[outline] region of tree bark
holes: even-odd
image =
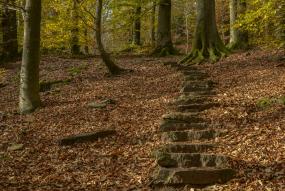
[[[196,27],[192,50],[193,51],[178,63],[183,64],[191,64],[200,63],[206,60],[212,60],[210,61],[215,62],[222,57],[229,53],[229,52],[223,43],[218,33],[216,24],[215,5],[215,0],[197,0],[197,12]]]
[[[79,25],[78,27],[79,21],[78,4],[77,0],[73,0],[71,15],[72,19],[71,40],[70,38],[71,48],[71,54],[74,55],[79,55],[80,53],[79,36]]]
[[[21,72],[20,77],[21,79],[20,88],[19,109],[22,114],[33,112],[37,108],[40,106],[39,85],[39,74],[40,52],[40,34],[41,12],[41,0],[26,0],[26,7],[25,5],[26,12],[24,16],[24,35],[23,50]]]
[[[233,26],[236,24],[239,14],[244,14],[247,8],[246,2],[241,0],[230,0],[230,42],[229,47],[232,49],[246,49],[248,46],[248,33],[244,31],[241,31],[235,27]]]
[[[139,1],[135,9],[134,20],[134,27],[133,44],[136,45],[141,45],[141,1]]]
[[[18,49],[17,30],[17,18],[16,11],[8,8],[7,4],[14,4],[15,2],[15,0],[5,0],[4,3],[3,7],[2,24],[1,22],[2,26],[3,44],[3,57],[5,61],[9,61],[17,57],[18,55]]]
[[[278,38],[281,42],[281,48],[285,48],[285,3],[284,1],[282,2],[278,2],[278,6],[277,13],[276,12],[278,19],[279,23],[278,23],[279,25],[278,32],[277,36]]]
[[[156,2],[154,2],[156,1],[152,2],[152,6],[151,19],[151,32],[150,30],[151,34],[151,44],[154,48],[155,44],[155,39],[156,41],[155,34],[155,30],[156,26],[155,28],[156,16]]]
[[[171,4],[171,0],[159,0],[158,20],[157,36],[156,47],[154,54],[159,54],[157,55],[163,56],[176,53],[174,48],[173,46],[171,34],[171,9],[172,5]]]
[[[106,52],[102,42],[101,31],[102,13],[102,0],[98,0],[97,4],[96,15],[96,30],[95,34],[96,38],[97,46],[103,61],[105,64],[108,70],[112,75],[116,75],[121,73],[123,69],[117,66],[111,58],[109,54]]]

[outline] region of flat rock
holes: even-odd
[[[191,185],[196,185],[204,186],[211,185],[219,183],[224,183],[230,180],[235,177],[235,172],[233,169],[227,168],[223,168],[219,169],[210,167],[205,167],[207,168],[171,168],[173,169],[165,168],[161,168],[156,172],[155,179],[152,183],[152,186],[170,186]]]
[[[158,154],[157,155],[157,163],[162,167],[167,167],[165,168],[174,167],[184,168],[199,167],[213,167],[222,168],[229,167],[228,161],[228,157],[226,157],[222,155],[209,154],[201,153],[166,153],[162,152]]]
[[[219,104],[210,102],[208,103],[197,103],[181,105],[174,106],[173,105],[172,110],[179,112],[201,112],[212,108],[215,107],[219,106]]]
[[[187,73],[188,72],[197,72],[198,70],[198,68],[194,66],[190,66],[178,65],[177,68],[177,70],[183,72],[183,74]]]
[[[198,114],[177,112],[173,112],[168,114],[163,115],[163,120],[168,121],[176,121],[190,123],[195,123],[204,122],[204,119],[198,116]]]
[[[202,91],[209,91],[213,89],[214,87],[214,83],[211,81],[198,81],[192,82],[186,81],[183,85],[183,89],[182,87],[181,92],[185,92]]]
[[[209,75],[207,73],[199,71],[200,70],[194,69],[192,70],[184,70],[183,73],[185,76],[205,76],[209,77]]]
[[[13,145],[9,146],[7,150],[9,151],[13,151],[22,150],[24,146],[23,144],[11,144]]]
[[[181,92],[180,91],[181,95],[191,97],[197,97],[201,96],[206,97],[206,96],[211,97],[214,95],[216,95],[216,92],[215,91],[211,91],[207,90],[205,91],[201,91],[185,92]]]
[[[178,105],[182,105],[195,104],[201,104],[206,102],[210,102],[211,100],[211,98],[207,96],[190,96],[182,95],[180,96],[176,99],[170,103],[169,102],[169,106],[173,106],[174,107]]]
[[[178,131],[183,130],[194,130],[192,129],[198,130],[202,130],[208,128],[208,127],[207,123],[201,122],[193,122],[193,123],[181,121],[171,120],[162,120],[161,125],[160,123],[159,131],[162,132]]]
[[[61,146],[67,145],[71,145],[76,143],[87,142],[97,141],[99,139],[103,138],[116,134],[116,131],[112,129],[107,129],[109,130],[99,130],[94,132],[88,133],[86,133],[75,135],[62,138],[58,141],[59,145],[63,145]]]
[[[210,77],[209,76],[209,75],[204,73],[192,71],[191,72],[187,71],[185,72],[184,73],[185,77],[184,80],[187,81],[199,81],[204,80]]]
[[[110,99],[107,99],[100,102],[90,102],[88,105],[88,107],[96,109],[101,109],[105,108],[109,105],[111,104],[115,104],[116,102],[114,100]]]
[[[221,135],[222,134],[220,131],[212,130],[210,128],[210,130],[188,131],[178,131],[164,132],[162,135],[162,140],[168,142],[184,142],[189,141],[204,140],[208,140],[213,139]]]
[[[7,86],[7,84],[1,83],[0,84],[0,88],[5,88],[3,87]]]
[[[193,144],[185,142],[186,143],[181,143],[177,142],[179,143],[173,143],[165,145],[162,149],[164,152],[175,153],[191,153],[206,152],[214,148],[214,146],[213,144],[201,143],[197,143]]]

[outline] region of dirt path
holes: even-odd
[[[152,151],[160,144],[160,138],[158,133],[160,117],[168,112],[167,103],[178,96],[179,91],[182,80],[182,75],[169,67],[163,66],[160,62],[174,60],[178,58],[164,59],[156,59],[131,57],[118,59],[121,66],[135,70],[134,72],[123,76],[112,78],[105,76],[105,72],[98,60],[89,59],[81,60],[44,57],[41,67],[41,78],[47,80],[59,80],[73,78],[71,82],[55,85],[50,91],[41,93],[43,108],[29,116],[19,116],[17,112],[19,63],[15,63],[9,66],[10,69],[0,70],[0,83],[7,85],[0,88],[0,190],[61,190],[148,190],[149,177],[155,167],[155,162],[151,156]],[[205,117],[216,123],[220,124],[222,128],[228,131],[228,135],[214,140],[221,145],[214,152],[233,157],[235,168],[240,169],[237,178],[224,185],[216,185],[203,190],[266,190],[279,191],[284,190],[285,180],[285,134],[285,105],[279,101],[285,94],[285,72],[284,61],[278,59],[282,52],[255,51],[235,54],[214,65],[210,64],[202,65],[200,69],[208,73],[213,81],[218,83],[214,99],[220,106],[201,112]],[[61,137],[69,135],[107,128],[114,128],[118,131],[118,135],[93,143],[79,144],[75,146],[59,147],[56,141]],[[102,109],[92,109],[87,107],[88,103],[107,99],[115,100],[116,104]],[[8,151],[9,146],[16,144],[23,144],[22,150],[14,151]]]

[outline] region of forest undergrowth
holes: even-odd
[[[174,98],[178,96],[183,78],[181,73],[168,66],[163,65],[163,62],[176,61],[181,57],[158,58],[140,57],[118,57],[118,64],[124,68],[132,69],[133,72],[114,77],[108,76],[99,59],[72,59],[46,56],[42,59],[40,75],[42,82],[53,81],[63,81],[41,93],[42,107],[34,113],[29,115],[19,115],[17,111],[20,62],[11,63],[5,68],[0,69],[0,112],[0,190],[7,190],[149,190],[150,176],[155,167],[155,162],[152,156],[152,152],[160,143],[158,129],[161,116],[169,111],[167,104]],[[270,52],[258,50],[253,50],[248,52],[234,54],[215,64],[207,64],[198,66],[209,73],[213,81],[217,82],[215,101],[219,102],[220,106],[204,112],[205,117],[228,131],[226,136],[216,139],[218,146],[215,151],[233,157],[234,165],[239,171],[237,178],[224,185],[212,186],[204,190],[257,190],[280,191],[285,189],[285,105],[282,101],[285,95],[285,67],[282,52]],[[117,135],[91,143],[83,143],[70,146],[58,146],[58,140],[62,137],[107,128],[111,128],[117,131]],[[108,99],[115,103],[102,108],[89,108],[88,103],[96,101],[102,101]]]

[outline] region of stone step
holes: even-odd
[[[173,111],[180,112],[200,112],[216,107],[220,105],[216,103],[207,102],[209,103],[196,103],[184,105],[180,105],[174,106],[171,108]]]
[[[176,99],[169,103],[169,105],[170,107],[179,105],[183,105],[194,104],[194,103],[197,104],[201,104],[206,102],[210,102],[212,100],[211,97],[207,96],[190,96],[182,95],[180,96]]]
[[[200,93],[204,91],[205,92],[209,92],[213,90],[213,88],[207,87],[200,87],[188,86],[184,86],[180,89],[180,93],[190,93],[194,92],[196,93]]]
[[[198,68],[194,66],[187,66],[179,65],[175,68],[179,71],[180,71],[184,74],[188,72],[194,72],[198,71]]]
[[[209,78],[209,75],[204,73],[192,71],[191,72],[187,71],[185,71],[184,74],[185,75],[184,80],[187,81],[199,81],[204,80]]]
[[[162,120],[161,124],[160,125],[159,131],[162,132],[178,131],[185,130],[202,130],[208,128],[208,124],[205,122],[189,122],[174,120]]]
[[[228,161],[228,157],[226,157],[222,155],[206,154],[202,153],[169,153],[161,151],[156,152],[156,158],[157,164],[161,166],[161,167],[172,168],[181,168],[202,167],[211,167],[222,168],[229,167]]]
[[[199,153],[206,152],[214,148],[215,147],[213,144],[207,143],[189,143],[185,142],[179,143],[180,142],[176,143],[167,144],[163,147],[160,149],[165,152],[178,153]]]
[[[219,183],[224,183],[234,178],[235,174],[235,170],[228,168],[221,168],[217,169],[217,168],[208,167],[206,168],[160,168],[156,171],[154,179],[152,183],[152,186],[156,187],[157,185],[158,187],[165,186],[183,186],[187,185],[200,186],[204,186],[211,185]]]
[[[206,129],[206,130],[195,131],[191,130],[185,131],[178,131],[164,132],[161,137],[162,137],[162,140],[166,142],[181,142],[203,140],[208,140],[213,139],[223,134],[223,132],[210,129]]]
[[[178,112],[171,112],[173,113],[166,114],[162,116],[163,120],[166,121],[172,122],[174,121],[179,122],[192,123],[196,123],[205,122],[205,120],[203,118],[199,117],[200,116],[196,113]]]
[[[217,94],[216,93],[215,91],[211,91],[207,90],[208,91],[201,91],[185,92],[180,92],[182,96],[195,97],[203,96],[204,97],[209,96],[207,97],[211,97]]]
[[[187,81],[183,83],[183,89],[182,87],[181,92],[185,92],[202,91],[209,91],[213,89],[214,87],[214,82],[209,80],[205,80],[207,81]]]
[[[207,73],[203,72],[200,71],[194,68],[193,70],[185,70],[181,72],[186,76],[205,76],[209,77],[209,75]]]

